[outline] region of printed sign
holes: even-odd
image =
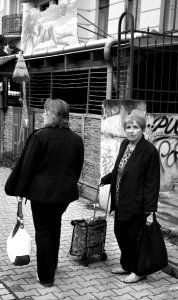
[[[64,3],[56,5],[52,5],[44,11],[40,11],[39,9],[27,7],[24,13],[23,21],[22,40],[22,50],[24,51],[24,55],[32,55],[36,54],[43,53],[55,52],[62,49],[65,46],[73,45],[74,44],[78,44],[77,31],[77,12],[76,1],[67,1],[70,3]]]

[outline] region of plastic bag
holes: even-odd
[[[15,227],[12,231],[9,236],[7,240],[7,253],[9,258],[13,265],[20,266],[29,264],[30,260],[31,250],[31,238],[29,234],[27,232],[24,227],[22,229],[17,223]],[[16,231],[14,235],[14,230]]]
[[[138,235],[137,240],[138,253],[137,268],[137,274],[140,276],[144,275],[148,275],[158,271],[164,268],[168,265],[168,258],[166,246],[163,235],[161,229],[161,227],[156,218],[156,215],[154,211],[153,213],[153,221],[150,225],[145,224],[141,229]]]

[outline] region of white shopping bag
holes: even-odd
[[[24,227],[22,211],[22,202],[23,201],[19,202],[18,201],[17,222],[14,228],[11,232],[7,239],[7,253],[11,263],[17,266],[27,265],[30,262],[31,248],[32,241],[30,236],[27,232]]]
[[[19,266],[25,265],[29,264],[30,260],[31,250],[31,238],[30,236],[25,229],[26,228],[21,228],[19,227],[15,235],[13,237],[13,230],[10,234],[7,240],[7,253],[10,260],[14,265]]]

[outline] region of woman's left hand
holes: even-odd
[[[16,199],[17,197],[17,202],[22,202],[23,201],[23,197],[17,196]]]

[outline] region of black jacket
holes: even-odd
[[[119,195],[118,212],[120,219],[129,219],[132,215],[139,214],[143,212],[148,212],[157,211],[157,207],[159,194],[160,184],[160,163],[158,151],[154,145],[148,141],[142,135],[142,137],[136,146],[132,154],[128,160],[124,168],[120,184]],[[106,175],[101,179],[104,184],[111,184],[111,211],[115,209],[115,197],[116,187],[117,171],[119,163],[123,155],[129,141],[126,138],[121,144],[118,156],[113,169],[112,172]]]
[[[23,150],[22,154],[16,164],[5,185],[5,191],[8,195],[25,197],[33,201],[36,201],[52,203],[69,203],[79,198],[77,183],[79,179],[83,164],[84,156],[84,148],[82,138],[78,135],[69,129],[54,127],[56,128],[48,127],[45,128],[35,131],[28,139]]]

